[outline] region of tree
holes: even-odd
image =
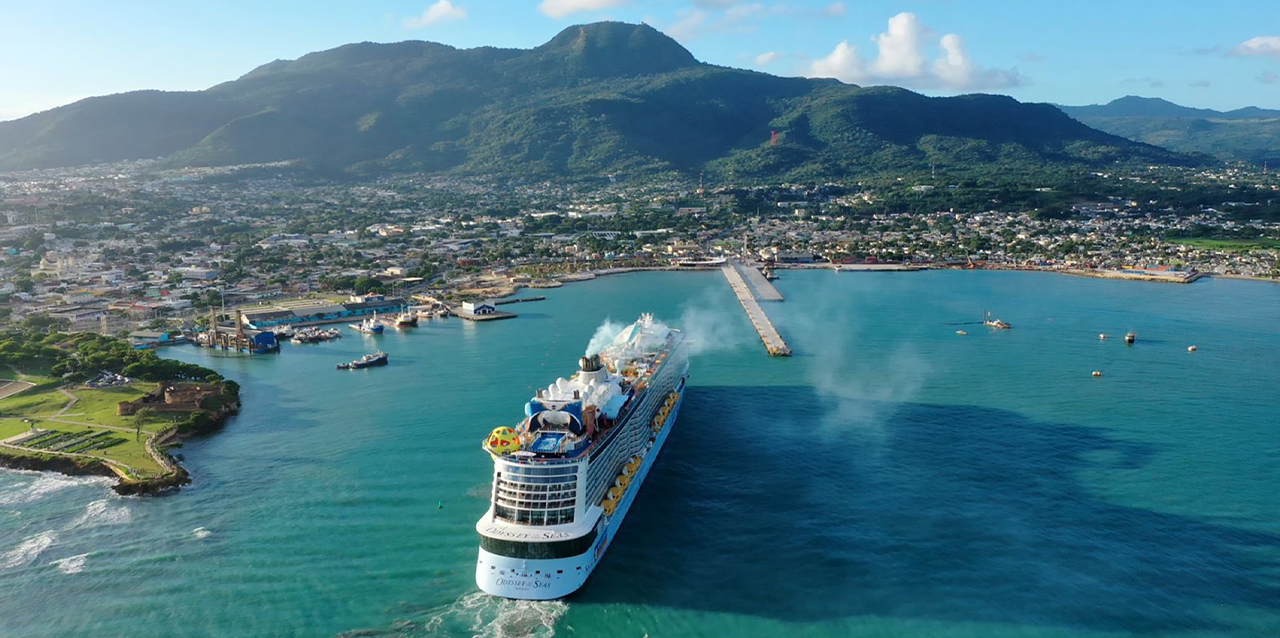
[[[142,425],[144,421],[155,416],[157,412],[153,407],[141,407],[134,414],[135,436],[135,440],[139,439]]]
[[[353,285],[354,293],[362,295],[370,292],[385,293],[385,287],[382,282],[372,277],[363,276],[356,279]]]

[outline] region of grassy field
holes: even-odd
[[[1169,240],[1175,243],[1203,249],[1217,250],[1229,252],[1244,252],[1261,249],[1280,249],[1280,239],[1261,238],[1257,239],[1223,239],[1201,238],[1183,238]]]
[[[156,475],[163,469],[147,454],[144,444],[148,434],[158,431],[172,422],[172,415],[150,417],[142,423],[142,437],[138,438],[133,430],[137,424],[133,416],[117,416],[117,404],[121,401],[136,399],[155,387],[153,383],[137,382],[128,385],[111,388],[92,389],[74,388],[68,390],[80,400],[60,418],[77,423],[65,423],[47,420],[65,407],[69,400],[58,390],[58,383],[47,383],[0,401],[0,414],[8,418],[0,419],[0,439],[26,431],[31,425],[22,422],[22,417],[35,418],[42,429],[70,432],[82,432],[100,426],[112,426],[123,430],[112,432],[111,436],[121,438],[124,442],[104,450],[92,450],[84,453],[121,463],[143,474]],[[25,454],[7,448],[4,453]]]

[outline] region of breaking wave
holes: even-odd
[[[0,570],[11,569],[28,565],[34,561],[45,551],[57,542],[57,534],[52,531],[47,531],[24,539],[17,547],[0,555]]]
[[[63,574],[73,574],[78,573],[83,570],[87,561],[88,554],[86,553],[58,560],[52,562]]]
[[[111,525],[127,523],[131,521],[131,511],[127,505],[116,502],[111,499],[103,499],[89,503],[79,517],[70,524],[68,529],[100,525]]]
[[[71,487],[95,485],[109,486],[113,480],[107,477],[76,477],[47,473],[40,473],[32,482],[15,486],[0,492],[0,506],[24,504],[38,501],[49,495]]]
[[[206,528],[202,527],[198,527],[193,530],[192,535],[197,539],[202,539],[206,538],[212,534],[212,532]]]

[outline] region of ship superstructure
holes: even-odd
[[[516,426],[495,428],[482,445],[495,461],[490,509],[476,525],[481,540],[476,575],[478,587],[489,594],[518,599],[552,599],[564,596],[580,588],[602,557],[666,439],[681,403],[689,368],[682,333],[654,321],[649,314],[622,330],[606,348],[581,358],[579,371],[538,390],[525,406],[525,416]]]

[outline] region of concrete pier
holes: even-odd
[[[732,265],[728,265],[721,269],[723,273],[757,331],[769,354],[775,356],[791,356],[791,350],[783,340],[759,304],[752,290],[744,279],[739,269]],[[781,297],[774,289],[774,293],[780,301]]]
[[[747,282],[752,290],[757,301],[783,301],[783,297],[777,290],[770,281],[765,278],[759,269],[735,259],[729,262]]]

